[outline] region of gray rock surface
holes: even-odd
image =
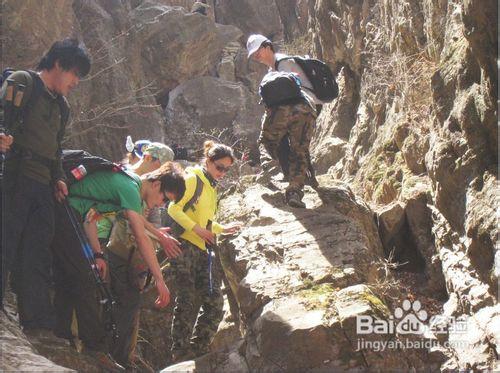
[[[383,252],[371,210],[355,197],[346,185],[332,182],[330,178],[320,177],[321,189],[317,192],[307,188],[305,198],[307,210],[294,209],[285,205],[281,193],[250,182],[248,176],[238,189],[223,200],[220,207],[220,214],[227,221],[239,221],[245,227],[238,236],[225,240],[219,247],[222,264],[239,309],[239,321],[244,333],[243,341],[236,342],[232,349],[215,351],[196,360],[168,367],[163,371],[224,371],[226,362],[239,362],[231,367],[236,371],[254,371],[271,372],[296,370],[309,371],[352,370],[369,368],[374,370],[422,368],[426,357],[410,351],[403,353],[392,351],[373,353],[369,351],[355,351],[359,338],[356,327],[357,316],[366,315],[387,319],[391,311],[368,284],[374,284],[380,277],[376,262]],[[439,366],[435,361],[427,366]]]
[[[12,320],[5,312],[0,312],[0,319],[1,324],[0,333],[0,342],[1,348],[0,369],[5,372],[14,371],[40,371],[69,372],[72,370],[59,365],[41,355],[27,339],[25,335],[20,331],[16,320]]]
[[[209,76],[205,76],[189,80],[175,88],[170,94],[169,104],[166,109],[167,131],[172,142],[176,142],[200,149],[203,139],[220,137],[229,143],[233,143],[237,139],[242,140],[244,144],[253,144],[251,149],[256,152],[256,142],[260,128],[260,122],[256,119],[262,116],[263,108],[258,105],[257,97],[248,90],[243,84]]]
[[[498,26],[494,16],[498,9],[497,1],[407,1],[309,2],[309,22],[315,55],[328,61],[339,73],[340,97],[323,108],[313,140],[313,158],[318,170],[326,171],[351,184],[354,191],[380,212],[379,221],[383,224],[394,222],[389,226],[380,226],[385,249],[393,249],[414,264],[414,268],[427,279],[425,292],[455,299],[448,307],[473,317],[485,307],[493,307],[498,301],[499,254],[495,244],[498,231],[494,213],[497,170],[497,89],[498,74],[495,52]],[[469,365],[459,357],[470,352],[469,366],[493,366],[470,345],[471,351],[455,352],[448,365],[464,370]],[[342,153],[330,144],[344,142]],[[409,256],[408,248],[419,255]],[[487,350],[484,340],[480,347]]]

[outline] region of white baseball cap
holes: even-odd
[[[264,36],[260,34],[253,34],[249,36],[249,37],[246,45],[248,53],[248,58],[259,49],[263,42],[271,42],[269,39]]]

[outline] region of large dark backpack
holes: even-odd
[[[328,65],[321,61],[313,58],[297,56],[287,56],[287,57],[277,60],[275,64],[275,69],[278,70],[279,64],[282,60],[290,59],[294,60],[299,65],[306,75],[312,85],[312,91],[317,98],[325,103],[330,102],[338,96],[338,86],[335,80],[335,78],[331,70]],[[306,89],[310,89],[308,87],[302,86]]]
[[[98,171],[106,171],[121,172],[129,176],[130,176],[121,166],[108,160],[98,156],[95,156],[83,150],[63,150],[62,153],[61,158],[63,170],[67,178],[67,184],[70,185],[82,179],[87,175],[91,174]]]
[[[264,104],[268,107],[272,107],[289,104],[294,104],[299,102],[304,99],[300,86],[300,80],[296,74],[284,72],[271,71],[264,76],[259,87],[259,93]]]

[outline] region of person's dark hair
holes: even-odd
[[[186,188],[185,185],[184,175],[185,175],[184,171],[180,165],[176,162],[166,162],[159,168],[145,175],[145,179],[150,182],[159,181],[161,182],[160,190],[163,192],[170,192],[176,195],[176,203],[180,200],[184,194]]]
[[[275,53],[275,50],[272,42],[266,41],[265,41],[260,45],[262,46],[259,46],[264,48],[269,46],[273,53]]]
[[[55,42],[48,51],[41,59],[37,66],[37,70],[51,70],[55,65],[56,61],[59,61],[59,64],[63,70],[68,71],[73,69],[77,69],[79,77],[84,77],[89,73],[91,64],[90,58],[84,48],[79,43],[77,39],[66,38],[64,40]]]
[[[229,156],[233,164],[235,159],[232,148],[226,145],[218,143],[211,141],[204,141],[204,157],[212,162]]]

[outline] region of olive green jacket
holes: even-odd
[[[69,108],[67,101],[64,97],[53,93],[48,90],[39,76],[26,71],[17,71],[8,76],[17,84],[22,84],[26,87],[17,119],[4,124],[14,137],[12,163],[21,174],[46,184],[65,178],[61,162],[61,154],[62,150],[61,143],[65,132],[64,109],[68,114]],[[0,110],[0,118],[3,122],[6,107],[5,96],[7,85],[6,81],[2,87],[0,95],[2,102]],[[20,150],[21,156],[16,158],[16,153]],[[40,161],[40,157],[45,158],[45,162]],[[35,92],[36,88],[40,92]]]

